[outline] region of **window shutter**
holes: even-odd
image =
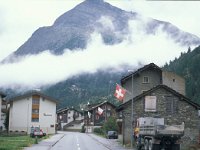
[[[156,96],[145,96],[145,109],[146,113],[147,111],[151,112],[155,112],[156,110]]]
[[[169,113],[177,113],[178,111],[178,100],[171,96],[166,96],[166,112]]]
[[[176,113],[178,112],[178,100],[177,99],[173,99],[173,112]]]
[[[167,96],[166,99],[166,111],[167,113],[171,113],[172,109],[171,111],[171,105],[172,101],[171,97]]]

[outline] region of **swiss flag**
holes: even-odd
[[[98,114],[101,115],[102,115],[103,111],[104,110],[99,107],[98,108]]]
[[[123,101],[124,98],[126,93],[126,90],[119,85],[117,83],[115,93],[114,95],[118,100]]]

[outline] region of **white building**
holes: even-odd
[[[6,95],[1,92],[0,93],[0,131],[4,129],[4,122],[5,118],[4,115],[6,115],[2,112],[5,106],[4,104],[3,106],[3,102],[4,100],[3,99]]]
[[[40,127],[40,129],[42,129],[44,133],[49,134],[53,134],[55,133],[56,123],[56,107],[57,101],[54,99],[45,95],[40,92],[36,91],[32,91],[10,99],[9,100],[10,107],[9,112],[9,131],[26,131],[29,135],[31,131],[31,127]]]

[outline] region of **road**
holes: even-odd
[[[127,150],[118,144],[116,140],[111,139],[107,139],[99,137],[93,134],[89,134],[72,132],[64,132],[63,131],[64,135],[51,149],[52,150]]]

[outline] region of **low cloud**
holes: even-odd
[[[19,62],[11,64],[6,64],[0,65],[0,79],[1,87],[6,88],[15,88],[21,86],[27,89],[38,88],[42,86],[50,85],[70,78],[74,76],[79,75],[83,73],[94,73],[100,69],[104,69],[113,68],[120,69],[121,65],[128,64],[135,67],[138,62],[142,62],[145,64],[153,62],[160,66],[179,56],[182,51],[186,51],[188,47],[181,47],[168,37],[161,29],[157,31],[154,35],[147,35],[144,30],[146,24],[139,21],[129,21],[129,29],[130,33],[123,42],[113,45],[105,45],[100,34],[96,32],[92,34],[90,42],[85,50],[79,49],[71,51],[66,49],[64,54],[59,56],[52,55],[49,51],[46,51],[37,55],[33,55],[24,57]]]

